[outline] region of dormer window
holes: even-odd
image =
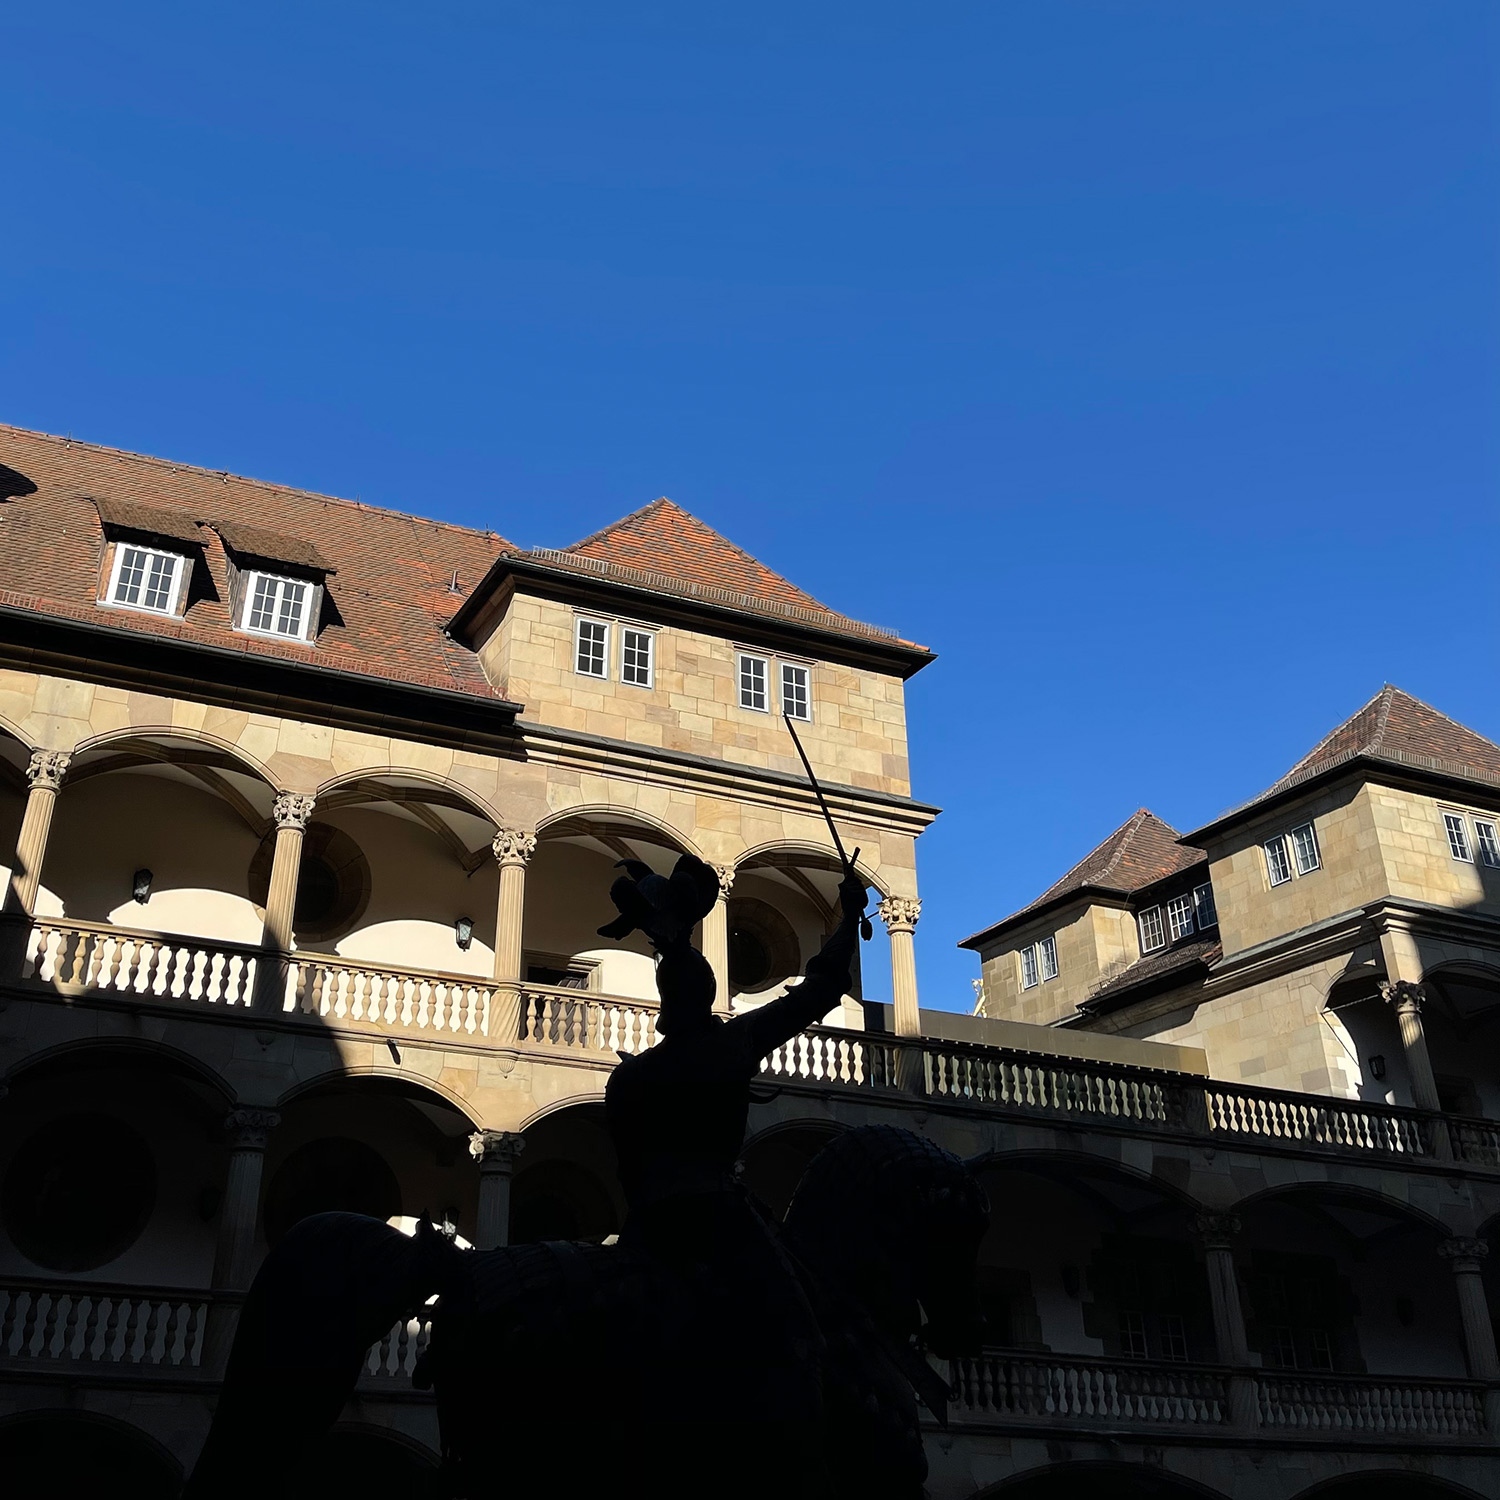
[[[119,543],[115,549],[114,563],[107,593],[109,603],[129,608],[165,615],[176,614],[179,591],[187,572],[187,559],[181,555],[135,544]]]
[[[313,587],[309,582],[258,572],[250,572],[246,578],[245,599],[241,628],[251,633],[301,640],[308,639]]]
[[[1167,944],[1160,906],[1153,906],[1139,913],[1138,924],[1141,951],[1144,955],[1164,948]]]
[[[1171,940],[1176,942],[1192,934],[1194,930],[1194,917],[1193,898],[1189,895],[1185,894],[1174,898],[1167,903],[1167,914]]]

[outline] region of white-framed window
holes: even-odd
[[[187,573],[186,558],[181,555],[128,543],[117,543],[106,597],[111,604],[162,614],[175,614],[181,584]]]
[[[1279,835],[1263,844],[1269,882],[1272,887],[1288,882],[1292,877],[1292,870],[1285,835]]]
[[[1055,936],[1046,936],[1037,945],[1039,971],[1043,982],[1057,977],[1059,970]]]
[[[1160,906],[1153,906],[1141,912],[1138,918],[1141,951],[1145,953],[1156,951],[1166,946],[1166,939]]]
[[[769,712],[767,678],[768,659],[740,652],[738,659],[739,704],[742,708],[760,712]]]
[[[580,675],[603,679],[608,677],[608,651],[609,625],[602,621],[579,617],[575,625],[575,671]]]
[[[1500,867],[1500,834],[1494,821],[1475,818],[1474,825],[1477,846],[1481,861],[1488,867]]]
[[[1174,942],[1194,932],[1194,906],[1192,897],[1185,894],[1171,899],[1167,905],[1167,916],[1171,938]]]
[[[1118,1324],[1121,1355],[1126,1358],[1144,1359],[1148,1357],[1148,1348],[1145,1316],[1143,1312],[1131,1309],[1122,1309],[1118,1315]]]
[[[810,702],[810,671],[807,666],[784,662],[780,666],[781,690],[781,703],[783,713],[792,719],[805,721],[811,719]]]
[[[1169,1313],[1162,1315],[1160,1322],[1160,1355],[1165,1360],[1176,1362],[1186,1362],[1188,1358],[1188,1350],[1183,1317],[1177,1314]]]
[[[251,572],[247,575],[241,628],[252,633],[304,640],[308,638],[314,586],[308,582],[259,572]]]
[[[1456,860],[1468,863],[1474,862],[1469,842],[1466,820],[1460,814],[1445,812],[1443,818],[1451,855]]]
[[[1021,978],[1022,989],[1028,989],[1034,987],[1039,983],[1039,972],[1037,958],[1036,945],[1029,945],[1020,950]]]
[[[1205,883],[1194,888],[1193,894],[1197,923],[1200,930],[1217,925],[1217,916],[1211,883]]]
[[[1310,822],[1293,828],[1291,838],[1297,871],[1298,875],[1306,875],[1320,868],[1320,857],[1314,826]]]
[[[621,682],[649,688],[653,685],[654,657],[654,634],[649,631],[625,625],[622,630]]]

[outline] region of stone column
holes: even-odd
[[[1235,1426],[1243,1429],[1257,1426],[1257,1393],[1254,1377],[1248,1373],[1251,1362],[1232,1248],[1241,1228],[1238,1217],[1228,1213],[1206,1212],[1197,1216],[1196,1227],[1204,1248],[1218,1360],[1235,1371],[1230,1380],[1231,1419]]]
[[[230,1161],[219,1218],[213,1277],[214,1288],[241,1290],[247,1289],[254,1273],[255,1232],[258,1216],[263,1162],[270,1132],[280,1123],[277,1112],[258,1108],[237,1108],[228,1113],[224,1128],[230,1144]]]
[[[890,942],[894,1028],[897,1035],[913,1037],[921,1035],[913,934],[920,916],[922,903],[919,898],[893,896],[882,899],[877,910],[887,929]]]
[[[1381,993],[1396,1014],[1415,1105],[1420,1109],[1437,1112],[1440,1108],[1436,1084],[1425,1037],[1422,1014],[1427,992],[1421,984],[1398,979],[1381,984]]]
[[[1438,1246],[1438,1253],[1448,1261],[1453,1274],[1458,1299],[1468,1367],[1471,1379],[1500,1382],[1500,1356],[1497,1351],[1493,1324],[1482,1277],[1482,1265],[1489,1252],[1489,1244],[1478,1238],[1459,1237],[1447,1240]]]
[[[315,806],[315,799],[309,795],[284,791],[275,798],[272,811],[276,834],[255,987],[254,1009],[277,1012],[283,1008],[286,978],[286,957],[292,950],[294,915],[304,835]]]
[[[719,884],[719,895],[713,907],[704,917],[702,923],[702,952],[712,968],[716,983],[715,1012],[725,1016],[731,1015],[731,1000],[729,966],[729,933],[727,902],[734,880],[736,871],[734,865],[714,865]]]
[[[26,774],[29,784],[29,791],[16,846],[14,863],[4,904],[6,912],[33,916],[55,802],[71,759],[70,752],[38,750],[32,753]]]
[[[475,1248],[483,1250],[499,1248],[509,1244],[511,1186],[517,1158],[525,1146],[525,1138],[517,1132],[482,1130],[470,1136],[470,1150],[480,1169],[478,1216],[474,1239]]]
[[[526,865],[537,847],[537,835],[532,831],[502,827],[492,840],[492,849],[499,867],[496,925],[494,977],[498,980],[522,980]]]

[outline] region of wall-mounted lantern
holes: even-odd
[[[1369,1057],[1368,1062],[1371,1075],[1377,1080],[1384,1080],[1386,1076],[1386,1060],[1384,1056],[1376,1054]]]
[[[473,936],[474,925],[472,917],[460,916],[455,920],[454,927],[456,943],[460,950],[466,951],[470,948]]]
[[[150,869],[142,868],[134,871],[132,879],[132,899],[139,904],[144,904],[149,900],[153,879],[153,873]]]

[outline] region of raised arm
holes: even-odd
[[[758,1060],[826,1015],[851,988],[851,968],[867,898],[864,882],[851,872],[846,875],[839,888],[841,920],[819,953],[808,963],[805,979],[777,999],[728,1023],[748,1036],[751,1048]]]

